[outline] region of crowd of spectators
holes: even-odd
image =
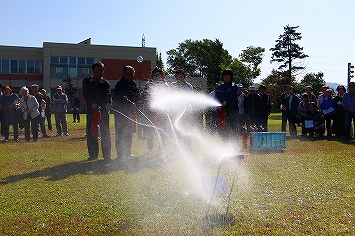
[[[289,122],[290,135],[295,136],[297,135],[296,125],[298,124],[302,126],[302,132],[301,136],[321,137],[325,136],[330,137],[334,136],[339,137],[344,137],[349,139],[353,136],[353,132],[351,128],[351,123],[355,116],[355,82],[350,82],[348,86],[349,91],[347,93],[345,86],[339,85],[336,89],[337,93],[334,97],[333,90],[327,86],[323,86],[317,97],[313,92],[313,88],[311,86],[307,86],[305,91],[299,98],[295,93],[295,89],[291,86],[285,86],[285,92],[281,95],[280,100],[281,104],[280,108],[282,112],[282,125],[281,129],[284,133],[286,130],[286,123]]]
[[[282,118],[281,131],[286,133],[286,126],[288,122],[289,133],[291,137],[297,137],[297,126],[301,126],[301,136],[321,137],[325,136],[329,137],[333,136],[342,137],[349,139],[354,135],[354,127],[350,127],[355,118],[355,82],[350,82],[348,86],[349,91],[347,92],[345,86],[339,85],[336,89],[336,94],[327,86],[323,86],[321,91],[314,95],[312,86],[307,86],[303,94],[296,94],[295,88],[287,84],[284,91],[280,97],[280,107]],[[271,109],[270,96],[265,85],[260,85],[257,89],[254,85],[246,89],[240,84],[232,84],[233,74],[230,70],[225,70],[222,74],[222,79],[224,83],[216,86],[209,96],[217,98],[222,106],[209,109],[206,113],[206,121],[208,130],[213,134],[218,130],[222,139],[235,138],[240,137],[242,132],[268,132],[268,119]]]
[[[42,134],[42,138],[49,138],[45,124],[45,120],[47,120],[49,130],[53,130],[52,126],[51,115],[53,112],[55,116],[57,132],[57,136],[63,136],[61,135],[69,136],[66,117],[68,100],[67,95],[62,92],[62,88],[59,84],[56,88],[56,92],[52,98],[47,94],[45,89],[39,90],[39,86],[37,84],[33,84],[30,89],[25,86],[23,86],[20,90],[19,94],[15,94],[12,89],[8,85],[0,86],[0,110],[1,134],[4,138],[3,142],[9,142],[9,129],[11,125],[13,129],[14,142],[19,142],[19,132],[24,131],[25,140],[30,141],[30,135],[32,132],[32,137],[34,141],[38,141],[39,134]]]

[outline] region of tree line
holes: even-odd
[[[188,39],[183,42],[178,44],[178,48],[167,51],[167,68],[165,69],[162,60],[161,53],[157,55],[157,66],[163,68],[167,74],[172,74],[176,69],[183,68],[188,76],[205,78],[209,87],[216,83],[221,82],[221,72],[225,69],[231,69],[234,73],[234,82],[243,84],[246,87],[253,85],[255,80],[261,73],[260,65],[264,56],[265,48],[258,46],[249,46],[245,49],[234,59],[227,50],[223,48],[223,43],[218,39],[213,40],[209,39],[197,40]],[[277,109],[279,102],[279,96],[284,90],[284,85],[291,85],[295,88],[297,93],[303,93],[306,86],[312,86],[316,94],[325,84],[323,72],[311,73],[306,73],[302,80],[297,82],[296,77],[304,73],[306,69],[305,60],[309,56],[303,52],[303,48],[298,43],[302,38],[301,33],[297,32],[298,26],[292,26],[286,25],[283,32],[278,38],[274,47],[269,49],[272,53],[270,63],[275,63],[279,66],[271,71],[270,75],[262,79],[260,83],[267,86],[269,92],[273,98],[274,109]]]

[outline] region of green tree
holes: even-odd
[[[306,68],[304,67],[302,58],[303,59],[309,56],[303,53],[303,47],[301,47],[295,42],[302,39],[301,33],[296,32],[296,30],[299,26],[292,27],[288,25],[284,27],[284,33],[280,35],[276,42],[275,47],[270,49],[272,52],[271,63],[275,62],[279,63],[278,72],[283,75],[289,80],[288,83],[291,84],[292,80],[292,76],[296,76],[298,71],[302,71]]]
[[[244,50],[242,50],[242,52],[239,56],[241,62],[247,63],[248,67],[251,69],[252,75],[253,80],[261,74],[261,72],[260,68],[258,68],[262,61],[265,50],[265,48],[259,47],[249,46]]]
[[[323,78],[324,74],[323,72],[319,72],[317,73],[307,73],[304,77],[300,82],[300,84],[304,86],[304,88],[307,86],[311,86],[313,87],[313,91],[316,93],[319,91],[321,91],[322,85],[323,87],[326,83],[324,79]]]
[[[195,77],[202,77],[207,79],[208,85],[218,82],[220,78],[221,69],[222,65],[230,64],[232,62],[232,58],[229,54],[228,51],[223,48],[223,44],[217,39],[214,41],[207,39],[201,40],[186,40],[179,44],[178,48],[167,51],[167,55],[168,73],[173,73],[173,71],[179,68],[183,68],[188,76]]]
[[[162,55],[160,51],[159,55],[157,52],[156,57],[156,66],[164,70],[164,64],[162,59]]]
[[[253,84],[253,80],[254,80],[251,69],[236,58],[234,58],[231,63],[228,64],[223,66],[222,69],[227,69],[227,68],[232,70],[234,75],[234,80],[233,82],[242,84],[246,87],[248,87]]]
[[[65,88],[65,94],[67,95],[69,102],[70,104],[71,102],[74,94],[77,93],[78,89],[79,88],[76,88],[73,82],[73,80],[70,76],[70,74],[68,77],[62,80],[62,81],[65,82],[64,90]]]

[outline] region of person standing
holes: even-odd
[[[192,91],[194,90],[192,85],[188,82],[186,80],[186,74],[184,70],[182,69],[177,69],[175,72],[174,76],[176,81],[171,83],[171,86],[174,88],[187,91]]]
[[[299,105],[297,111],[298,109],[298,117],[299,121],[302,125],[302,136],[305,136],[306,134],[304,130],[305,120],[305,116],[309,109],[309,95],[306,93],[304,93],[301,98],[302,100]]]
[[[34,141],[38,141],[38,117],[40,114],[38,110],[39,106],[37,99],[33,96],[29,94],[29,89],[26,87],[22,87],[20,91],[22,97],[20,100],[20,108],[22,111],[24,123],[25,135],[25,140],[28,141],[30,140],[30,127],[32,128],[31,129]]]
[[[94,118],[94,113],[99,111],[100,109],[101,115],[99,122],[101,137],[101,145],[103,157],[106,162],[109,162],[111,159],[111,141],[109,125],[109,118],[110,110],[112,105],[111,90],[111,86],[109,82],[103,77],[104,71],[104,64],[100,62],[95,62],[92,66],[92,76],[84,78],[83,83],[83,94],[85,101],[87,111],[86,128],[87,147],[89,156],[88,160],[94,160],[98,158],[99,148],[99,139],[97,134],[91,132],[93,122]]]
[[[166,114],[151,108],[152,94],[154,89],[166,89],[169,87],[166,81],[164,73],[162,69],[157,67],[152,71],[150,80],[147,82],[142,94],[143,108],[144,113],[149,119],[157,128],[163,130],[159,133],[161,141],[161,145],[159,145],[157,156],[163,154],[163,150],[165,142],[168,132],[168,120]],[[147,140],[148,154],[152,154],[153,146],[154,135],[156,131],[153,127],[144,127],[144,132],[146,140]],[[143,122],[149,126],[153,125],[145,118],[144,118]]]
[[[136,105],[141,99],[141,95],[136,83],[133,79],[134,78],[135,70],[133,67],[128,65],[123,68],[122,77],[115,85],[114,100],[114,107],[116,111],[114,118],[115,118],[115,145],[118,158],[122,160],[132,156],[131,152],[132,138],[132,133],[130,129],[130,120],[126,117],[130,117],[130,114],[136,109]]]
[[[331,89],[327,89],[325,92],[325,96],[323,100],[320,105],[320,109],[322,110],[326,122],[326,126],[327,136],[330,137],[332,136],[332,120],[334,123],[335,117],[335,110],[334,99],[332,95],[332,91]]]
[[[65,136],[69,136],[67,123],[67,119],[66,117],[68,100],[67,95],[62,92],[62,88],[59,84],[56,88],[56,93],[54,94],[52,99],[53,109],[52,109],[55,116],[56,126],[57,132],[57,136],[62,136],[63,133]]]
[[[45,100],[46,106],[44,111],[45,117],[47,120],[48,126],[48,130],[53,130],[52,126],[51,113],[51,100],[50,96],[47,96],[47,93],[45,89],[41,89],[40,92],[41,92],[43,96],[43,97],[44,102]]]
[[[249,134],[252,130],[254,132],[258,132],[262,131],[261,126],[261,99],[260,95],[256,93],[256,87],[254,86],[250,86],[249,89],[249,95],[245,98],[244,103],[245,114],[247,115],[246,119],[247,127],[247,131]]]
[[[271,99],[270,95],[266,93],[266,86],[264,85],[260,85],[259,88],[259,94],[261,98],[261,125],[264,131],[267,132],[268,130],[268,118],[271,112]]]
[[[18,134],[18,114],[17,109],[19,106],[19,99],[17,95],[13,93],[11,88],[9,86],[5,85],[2,90],[3,91],[3,95],[0,101],[0,109],[2,109],[3,113],[3,124],[4,138],[5,136],[4,142],[8,142],[9,140],[9,128],[11,124],[13,126],[14,136],[14,140],[19,143]]]
[[[233,72],[229,69],[227,69],[222,72],[222,76],[223,84],[217,87],[216,92],[216,97],[222,105],[219,109],[222,110],[222,114],[225,114],[224,119],[224,128],[223,125],[219,131],[220,137],[224,140],[229,140],[233,138],[236,134],[237,121],[238,107],[237,93],[237,89],[233,82]]]
[[[194,92],[194,88],[193,87],[190,83],[186,81],[186,74],[184,69],[177,69],[175,72],[174,76],[176,81],[172,83],[171,82],[171,87],[178,90],[183,91]],[[194,113],[193,115],[192,107],[188,106],[190,107],[185,107],[186,109],[184,114],[182,118],[181,116],[180,124],[183,124],[185,129],[189,129],[192,127],[186,127],[192,122]],[[183,138],[186,150],[191,152],[191,137],[188,136],[180,133],[181,136],[184,135]]]
[[[293,136],[297,136],[297,131],[296,126],[298,114],[298,107],[300,103],[300,99],[295,94],[295,89],[291,86],[288,91],[288,96],[286,99],[286,105],[287,119],[289,123],[289,127],[290,135]]]
[[[286,132],[287,119],[286,104],[286,100],[288,96],[288,91],[290,87],[290,85],[287,85],[286,84],[284,93],[282,93],[280,97],[281,103],[280,110],[281,108],[282,118],[282,127],[281,131],[284,132]]]
[[[305,91],[305,92],[308,96],[309,100],[309,102],[313,102],[317,103],[317,98],[315,94],[313,92],[313,87],[311,86],[306,86]]]
[[[355,82],[350,82],[348,85],[348,92],[345,93],[343,97],[343,106],[345,110],[345,138],[350,139],[353,134],[350,134],[351,130],[351,122],[353,121],[355,125]]]
[[[329,89],[329,86],[325,85],[323,87],[322,85],[321,91],[319,95],[317,101],[317,103],[318,109],[325,98],[326,95],[325,94],[326,90]]]
[[[344,136],[345,132],[345,110],[343,106],[343,97],[346,91],[346,90],[345,86],[341,85],[339,85],[336,90],[337,90],[338,94],[337,95],[334,99],[333,105],[335,106],[335,111],[336,113],[334,123],[334,130],[335,136],[340,137]]]
[[[74,93],[72,103],[73,118],[73,122],[74,124],[77,120],[77,122],[80,123],[80,99],[77,93]]]
[[[40,127],[43,138],[49,138],[49,137],[46,132],[46,129],[44,124],[44,120],[42,115],[44,115],[44,111],[46,106],[46,104],[43,98],[45,97],[39,91],[39,85],[35,84],[34,83],[31,87],[31,94],[36,98],[39,105],[39,111],[40,115],[36,118],[38,118],[38,122]]]

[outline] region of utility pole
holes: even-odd
[[[142,41],[142,48],[146,47],[145,46],[145,36],[143,32]]]
[[[354,67],[349,61],[348,66],[348,84],[349,84],[351,80],[354,76],[354,74],[353,76],[354,70],[351,70],[355,68]]]

